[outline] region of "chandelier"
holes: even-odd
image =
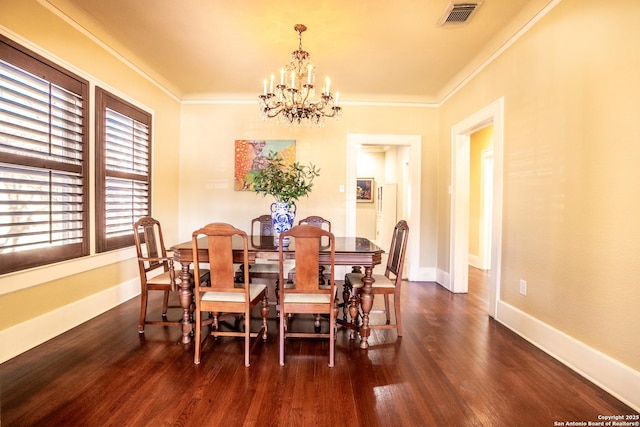
[[[292,52],[290,62],[280,70],[279,85],[274,82],[275,76],[271,73],[270,80],[264,79],[263,94],[259,96],[259,106],[262,119],[277,118],[278,122],[291,125],[312,124],[324,126],[326,117],[339,117],[342,113],[341,108],[338,104],[339,92],[333,95],[330,90],[330,78],[326,77],[324,86],[317,100],[315,99],[315,69],[310,61],[310,54],[302,49],[302,34],[307,28],[302,24],[298,24],[293,27],[299,36],[299,49]]]

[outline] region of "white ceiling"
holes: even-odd
[[[318,77],[330,76],[333,90],[339,91],[341,101],[438,103],[550,4],[552,0],[485,0],[467,24],[456,27],[438,27],[437,23],[449,4],[450,0],[319,0],[313,1],[261,0],[41,0],[85,29],[181,99],[251,100],[261,93],[263,79],[286,65],[292,51],[298,48],[298,36],[292,27],[299,22],[309,28],[302,36],[303,49],[309,52]]]

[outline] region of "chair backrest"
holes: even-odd
[[[310,225],[318,227],[327,231],[331,232],[331,221],[327,220],[320,216],[309,216],[301,220],[297,223],[300,225]],[[328,241],[325,237],[321,242],[321,248],[328,248]]]
[[[387,265],[385,271],[385,276],[390,279],[390,274],[393,274],[397,282],[401,280],[403,272],[404,261],[409,231],[408,223],[404,220],[401,220],[395,225],[392,237],[391,245],[388,257]]]
[[[259,246],[274,246],[273,235],[274,237],[273,228],[273,220],[271,214],[266,214],[252,219],[251,226],[252,243],[256,247],[254,236],[259,236]]]
[[[284,253],[289,251],[284,249],[282,242],[285,237],[289,237],[290,241],[289,248],[293,248],[295,260],[296,276],[292,289],[286,289],[287,292],[322,293],[333,291],[335,274],[335,238],[333,234],[316,226],[310,225],[298,225],[293,227],[289,230],[280,234],[279,254],[280,272],[280,280],[285,283],[283,266],[284,260]],[[320,290],[319,285],[320,258],[321,242],[322,237],[327,239],[330,250],[330,280],[331,289]],[[284,285],[281,290],[285,289]]]
[[[195,288],[196,292],[215,291],[233,292],[249,294],[249,275],[245,275],[243,288],[235,288],[235,270],[233,260],[233,236],[239,236],[243,242],[243,262],[245,271],[248,271],[248,239],[246,233],[226,223],[211,223],[192,233],[192,244]],[[206,241],[206,248],[208,259],[203,262],[208,262],[210,274],[210,286],[203,287],[200,282],[200,265],[203,261],[198,246],[199,237],[204,237]]]
[[[331,221],[327,220],[320,216],[309,216],[301,220],[297,223],[300,225],[306,224],[307,225],[313,225],[320,228],[325,229],[331,233]]]
[[[252,219],[251,228],[251,234],[263,236],[273,236],[273,222],[271,214],[266,214]]]
[[[162,230],[159,221],[149,216],[146,216],[141,218],[133,224],[135,242],[141,278],[146,279],[146,273],[161,267],[166,271],[170,270],[167,260],[167,253],[162,234]]]

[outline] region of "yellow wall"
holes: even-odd
[[[640,2],[633,0],[606,2],[598,0],[564,0],[440,109],[440,161],[438,266],[444,270],[448,268],[449,238],[449,198],[446,188],[450,180],[450,130],[452,126],[499,98],[504,96],[504,160],[501,291],[501,299],[532,317],[635,369],[640,370],[640,317],[637,310],[640,305],[640,220],[640,129],[638,125],[640,84],[637,74],[640,69],[640,26],[635,22],[640,13]],[[528,280],[528,296],[519,295],[519,279]]]
[[[469,206],[469,254],[477,256],[479,255],[480,244],[481,212],[482,205],[481,201],[482,193],[482,152],[492,148],[493,138],[493,126],[489,126],[470,135],[470,175]]]
[[[154,213],[162,222],[168,241],[174,241],[177,235],[178,217],[177,197],[179,174],[178,164],[180,129],[180,102],[151,83],[93,41],[77,31],[35,0],[2,0],[0,4],[0,33],[66,67],[90,81],[92,85],[89,101],[92,115],[94,98],[93,85],[99,85],[153,113],[153,177],[152,200]],[[129,255],[91,255],[88,259],[65,262],[55,267],[46,267],[35,269],[27,273],[17,273],[0,276],[0,331],[118,285],[126,281],[137,278],[137,266],[131,257],[134,252],[129,250]],[[93,127],[89,130],[90,140],[90,152],[93,157],[94,131]],[[52,281],[52,270],[59,278]],[[92,204],[90,211],[90,217],[95,212]]]
[[[436,180],[430,178],[436,175],[435,142],[436,115],[433,109],[421,108],[365,107],[349,106],[347,114],[337,122],[331,122],[322,128],[278,126],[260,119],[254,104],[223,105],[202,103],[188,103],[183,106],[180,163],[180,237],[187,241],[191,232],[206,223],[214,220],[231,222],[246,230],[258,209],[267,213],[272,200],[249,192],[241,192],[233,190],[234,140],[239,139],[296,139],[296,159],[303,163],[312,162],[321,169],[320,178],[315,180],[313,192],[297,204],[298,216],[319,215],[331,219],[333,231],[338,235],[345,232],[346,194],[339,191],[341,185],[356,185],[346,182],[346,146],[348,133],[422,135],[423,171],[422,200],[427,200],[426,206],[433,206],[436,195]],[[435,268],[435,224],[433,212],[423,212],[422,229],[425,249],[421,263]]]
[[[29,320],[100,292],[109,287],[117,285],[138,276],[137,264],[130,261],[106,265],[97,269],[67,276],[62,279],[45,282],[39,285],[27,288],[0,296],[0,330]]]

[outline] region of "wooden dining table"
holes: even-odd
[[[368,239],[360,237],[335,237],[335,265],[351,266],[356,269],[363,269],[363,286],[360,298],[360,302],[362,313],[362,325],[357,325],[344,319],[339,323],[358,332],[361,339],[360,348],[367,349],[370,332],[369,323],[369,314],[372,308],[374,296],[372,286],[374,280],[372,276],[373,268],[381,262],[383,250]],[[183,312],[182,321],[182,344],[190,343],[193,327],[191,316],[193,301],[192,279],[190,269],[194,259],[191,240],[172,246],[173,257],[181,266],[179,296]],[[248,251],[250,265],[255,263],[258,259],[274,262],[278,262],[278,249],[272,237],[258,236],[249,236]],[[239,236],[234,236],[232,245],[234,262],[243,263],[243,242]],[[205,239],[201,238],[198,242],[198,255],[201,262],[208,263],[208,253]],[[320,264],[330,264],[330,252],[328,248],[321,248],[320,257]],[[295,243],[284,248],[285,259],[294,259]]]

